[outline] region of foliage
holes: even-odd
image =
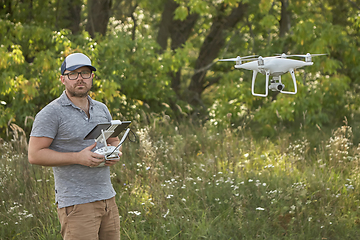
[[[0,10],[0,72],[2,80],[0,84],[0,134],[3,138],[11,121],[17,123],[29,133],[32,119],[39,110],[62,92],[63,88],[59,80],[59,67],[64,57],[73,52],[84,52],[90,56],[97,68],[92,97],[106,103],[114,117],[145,121],[143,112],[165,114],[177,119],[194,116],[196,107],[191,105],[188,86],[199,69],[195,69],[195,64],[201,62],[200,52],[213,24],[240,6],[244,7],[244,19],[236,23],[225,32],[225,41],[218,58],[255,54],[266,56],[283,52],[290,53],[327,53],[326,57],[316,57],[313,66],[296,71],[299,92],[295,97],[275,94],[266,98],[252,97],[250,85],[251,72],[244,70],[236,72],[231,63],[216,63],[216,58],[206,69],[206,81],[201,97],[202,108],[207,109],[208,115],[200,117],[222,126],[232,125],[236,127],[246,123],[252,123],[269,136],[283,126],[303,124],[310,126],[322,126],[332,123],[339,124],[345,115],[351,122],[360,104],[355,97],[359,89],[359,70],[356,66],[360,58],[358,49],[359,29],[358,9],[349,1],[343,3],[338,0],[312,1],[246,1],[230,0],[213,2],[209,1],[175,1],[177,7],[173,13],[177,24],[185,24],[191,14],[199,14],[198,18],[184,42],[174,49],[169,45],[161,50],[158,43],[162,12],[167,1],[128,1],[114,5],[106,35],[91,39],[85,29],[87,13],[87,4],[81,10],[79,31],[75,34],[70,31],[71,11],[67,6],[66,2],[35,0],[30,3],[25,1],[6,1]],[[174,78],[179,73],[180,90],[174,92]],[[292,88],[290,76],[284,75],[282,79],[287,87]],[[261,92],[264,88],[264,82],[260,77],[255,86]],[[283,32],[286,15],[288,30]],[[285,2],[289,4],[286,11],[281,7]],[[79,7],[83,2],[79,0],[73,4]]]
[[[230,124],[241,125],[244,119],[252,120],[256,127],[263,129],[262,133],[266,135],[273,135],[282,126],[291,125],[295,126],[300,123],[311,126],[332,124],[341,122],[344,116],[350,117],[358,107],[354,95],[358,88],[351,88],[353,82],[357,82],[357,77],[345,69],[352,66],[358,57],[358,51],[353,49],[353,45],[357,40],[349,36],[339,22],[323,21],[336,16],[334,12],[328,12],[324,15],[322,6],[318,6],[310,12],[302,9],[308,8],[308,2],[297,2],[289,7],[294,12],[291,31],[284,39],[271,37],[267,34],[279,32],[275,24],[269,17],[265,20],[262,15],[270,12],[273,16],[279,8],[275,1],[273,6],[267,5],[262,1],[261,9],[250,23],[255,24],[271,24],[262,27],[269,30],[257,36],[253,35],[250,42],[254,42],[255,53],[264,54],[277,54],[285,48],[286,52],[295,53],[299,52],[326,53],[331,56],[326,58],[322,57],[314,58],[314,66],[301,69],[296,72],[298,91],[296,95],[283,95],[270,92],[270,98],[262,99],[249,95],[251,75],[246,72],[242,74],[233,73],[222,75],[224,79],[214,92],[212,105],[209,109],[211,121],[217,124],[221,123],[225,126],[229,123],[228,119],[231,115]],[[263,92],[264,80],[259,76],[255,86],[256,91]],[[290,76],[284,74],[282,80],[287,87],[293,88]],[[235,35],[230,41],[241,43],[241,35]],[[337,57],[333,58],[333,54],[342,56],[340,61]],[[268,41],[264,41],[265,36],[269,36]],[[264,19],[264,22],[259,20]]]
[[[166,105],[161,103],[167,103],[171,97],[172,93],[167,73],[164,69],[168,67],[166,59],[162,60],[156,52],[158,47],[155,42],[139,38],[137,42],[132,41],[131,36],[125,32],[117,30],[106,40],[97,45],[96,50],[96,58],[99,66],[97,77],[99,81],[95,82],[95,87],[93,93],[96,98],[105,102],[115,115],[121,113],[128,118],[133,118],[145,104],[148,107],[147,111],[158,112],[167,111]]]
[[[0,67],[1,76],[5,80],[0,83],[0,98],[8,113],[8,118],[4,119],[1,126],[3,129],[7,126],[4,121],[14,121],[19,123],[24,127],[25,120],[28,116],[32,117],[44,106],[50,101],[61,94],[62,90],[61,84],[59,80],[59,67],[61,64],[61,58],[69,53],[71,48],[76,48],[76,41],[72,42],[68,39],[69,32],[65,31],[57,32],[31,25],[14,24],[9,21],[4,20],[0,20],[4,34],[2,52],[3,57]],[[86,45],[82,45],[81,50],[86,50]],[[87,43],[83,37],[82,44]],[[26,131],[30,126],[25,126]]]
[[[15,121],[22,126],[28,116],[33,116],[49,102],[59,96],[63,90],[59,78],[59,67],[65,56],[75,51],[87,53],[94,60],[94,64],[98,70],[91,95],[95,99],[105,102],[115,117],[132,119],[137,118],[141,109],[154,112],[172,112],[168,104],[173,95],[169,83],[167,73],[164,69],[172,68],[170,66],[180,60],[171,56],[162,61],[156,52],[157,46],[153,41],[147,41],[140,40],[136,42],[131,40],[131,36],[119,28],[115,29],[112,35],[109,35],[107,41],[100,41],[99,44],[88,36],[85,31],[82,36],[73,37],[69,31],[53,32],[48,29],[42,29],[40,34],[35,32],[41,28],[18,24],[12,29],[12,23],[8,21],[0,21],[10,33],[3,41],[8,44],[1,49],[3,57],[0,68],[4,80],[0,84],[1,91],[0,97],[3,108],[1,126],[4,130],[9,121]],[[28,46],[28,41],[23,43],[21,39],[29,39],[34,46],[25,50],[23,46]],[[32,59],[30,65],[24,58]],[[26,129],[32,125],[30,121]],[[19,45],[12,45],[15,41]],[[180,101],[178,104],[183,105]]]

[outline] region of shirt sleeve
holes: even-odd
[[[48,105],[40,111],[36,116],[33,124],[32,129],[30,136],[37,137],[46,137],[54,139],[57,134],[57,133],[59,126],[59,111],[56,110],[53,106],[49,105]]]

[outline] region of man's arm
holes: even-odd
[[[33,164],[45,166],[61,166],[73,164],[80,164],[86,166],[96,166],[104,161],[104,156],[96,153],[90,151],[96,146],[96,143],[86,148],[79,152],[68,152],[64,153],[55,151],[50,149],[49,148],[53,140],[52,138],[44,137],[30,137],[28,151],[28,158],[30,163]]]

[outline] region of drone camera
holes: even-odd
[[[277,82],[278,83],[272,83],[269,85],[269,89],[273,91],[282,91],[284,89],[285,85],[281,83]]]

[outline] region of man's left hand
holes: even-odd
[[[119,158],[118,159],[108,160],[105,161],[105,166],[112,166],[116,164],[118,161],[119,163],[120,158],[122,154],[122,152],[119,152]]]

